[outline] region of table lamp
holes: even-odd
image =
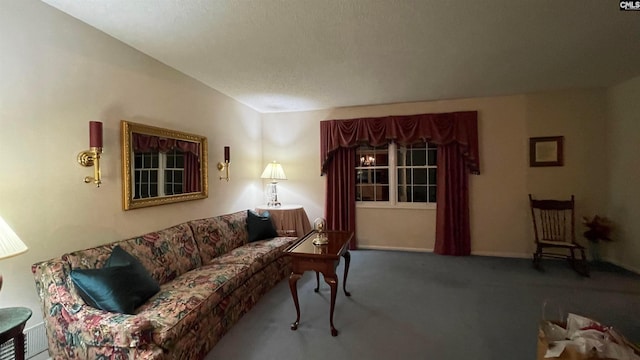
[[[268,192],[269,202],[266,204],[270,207],[277,207],[281,205],[277,197],[277,184],[278,180],[287,180],[286,176],[281,165],[275,161],[267,165],[261,176],[262,179],[270,179],[271,181],[268,188]]]
[[[4,220],[0,215],[0,259],[3,259],[15,256],[26,252],[28,248],[20,239]],[[2,287],[2,276],[0,273],[0,290]]]

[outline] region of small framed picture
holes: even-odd
[[[529,152],[530,154],[530,167],[555,166],[563,166],[563,136],[553,136],[551,137],[536,137],[530,138],[529,144],[530,148]]]

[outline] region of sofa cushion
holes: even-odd
[[[209,263],[212,259],[231,250],[229,242],[225,237],[224,234],[229,232],[228,224],[219,217],[213,217],[209,218],[190,221],[189,224],[193,232],[203,263],[205,264]]]
[[[69,263],[70,268],[75,269],[77,268],[82,269],[94,269],[103,267],[106,262],[111,255],[114,244],[108,244],[86,249],[76,251],[62,255],[63,260]]]
[[[261,215],[256,213],[251,210],[247,210],[247,222],[248,242],[255,242],[255,241],[273,238],[278,236],[278,234],[268,211],[264,211]]]
[[[126,240],[121,241],[117,243],[126,251],[139,259],[143,265],[160,284],[163,284],[190,270],[198,267],[202,265],[202,261],[192,234],[191,229],[187,223],[183,223],[160,231],[148,233],[144,235]]]
[[[292,236],[294,237],[278,237],[271,239],[256,242],[251,244],[251,246],[264,247],[269,248],[276,255],[281,255],[286,248],[298,240],[298,237]]]
[[[77,251],[63,255],[62,259],[69,262],[71,268],[92,269],[103,267],[112,252],[113,246],[120,245],[125,251],[139,259],[143,266],[148,270],[152,277],[162,284],[173,279],[187,271],[202,265],[202,261],[191,228],[186,222],[166,229],[145,234],[137,237],[83,250]]]
[[[298,239],[295,237],[279,237],[273,239],[256,241],[235,249],[213,260],[211,264],[243,264],[248,265],[252,274],[254,274],[270,263],[274,261],[283,254],[283,250]]]
[[[73,269],[70,275],[80,295],[86,303],[93,307],[108,311],[131,314],[139,306],[160,290],[159,285],[137,259],[116,246],[111,256],[108,260],[104,268],[96,269]]]
[[[229,244],[229,250],[239,247],[247,243],[248,235],[246,226],[247,214],[246,210],[244,211],[240,211],[230,214],[220,215],[219,218],[227,224],[227,228],[226,232],[224,236],[227,240]]]
[[[191,221],[188,223],[192,229],[196,243],[199,249],[203,264],[209,263],[212,259],[225,253],[246,243],[248,234],[246,227],[247,214],[245,210],[235,213]]]
[[[169,347],[178,339],[182,337],[190,330],[199,326],[200,319],[209,317],[219,304],[221,300],[236,289],[250,277],[248,266],[243,264],[228,264],[224,265],[210,264],[188,272],[173,280],[161,286],[161,291],[138,309],[138,315],[150,319],[154,325],[153,340],[164,347]]]
[[[127,252],[118,245],[116,245],[112,250],[112,252],[105,264],[105,267],[112,267],[121,266],[132,265],[136,271],[142,274],[150,275],[148,271],[137,258]],[[158,291],[159,289],[159,283],[158,286]]]

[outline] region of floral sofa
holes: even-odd
[[[290,273],[290,259],[283,255],[283,250],[298,238],[280,236],[248,243],[247,210],[210,218],[191,221],[137,237],[66,254],[60,257],[32,265],[38,293],[42,302],[50,354],[53,359],[202,359],[221,337],[245,313],[272,287]],[[91,307],[84,302],[70,277],[71,270],[99,268],[104,265],[116,244],[138,259],[160,285],[160,291],[136,309],[133,314],[114,313]]]

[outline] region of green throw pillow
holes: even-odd
[[[118,246],[116,246],[104,267],[99,269],[75,269],[71,271],[71,277],[78,290],[80,295],[86,303],[93,307],[112,312],[133,314],[136,308],[141,305],[160,290],[158,283],[137,259]]]
[[[248,241],[252,242],[260,240],[273,238],[278,236],[277,232],[270,217],[270,215],[268,211],[263,212],[262,214],[258,214],[250,210],[247,210],[247,219]]]

